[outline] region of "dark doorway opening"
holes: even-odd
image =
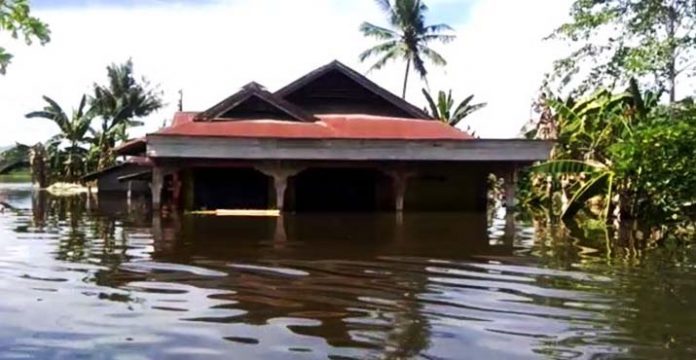
[[[271,182],[270,178],[254,169],[248,168],[201,168],[194,171],[194,206],[198,209],[269,209],[269,194]]]
[[[390,179],[378,170],[370,169],[340,168],[319,168],[304,170],[294,178],[295,204],[294,209],[299,212],[359,212],[384,210],[388,209],[391,195],[392,193]]]

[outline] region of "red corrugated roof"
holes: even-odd
[[[183,123],[192,122],[195,117],[195,116],[199,114],[199,112],[179,112],[175,113],[173,121],[171,126],[177,126],[183,124]]]
[[[388,139],[411,140],[463,140],[474,139],[471,135],[441,122],[434,120],[424,120],[366,115],[318,115],[319,121],[313,122],[302,122],[271,120],[193,121],[193,116],[188,113],[180,113],[175,116],[174,125],[155,132],[160,135],[231,137],[293,138],[332,139]]]
[[[137,155],[146,151],[146,138],[138,138],[123,143],[118,146],[114,147],[114,152],[119,155]]]

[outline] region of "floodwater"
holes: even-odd
[[[366,359],[691,359],[696,358],[696,255],[692,249],[650,249],[636,245],[606,243],[603,231],[576,232],[539,228],[497,212],[490,222],[485,214],[362,215],[311,215],[276,218],[224,218],[180,216],[152,219],[142,205],[102,201],[86,204],[84,199],[57,200],[35,195],[27,185],[0,185],[0,199],[8,208],[0,216],[0,358],[56,359]]]

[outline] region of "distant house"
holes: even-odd
[[[426,113],[377,85],[359,73],[336,61],[302,77],[274,93],[253,82],[204,112],[177,112],[170,126],[119,147],[119,155],[144,157],[150,165],[146,170],[125,167],[94,176],[105,190],[133,180],[149,181],[154,208],[168,203],[187,209],[260,209],[275,208],[285,211],[309,212],[330,211],[478,211],[486,209],[487,179],[491,172],[507,178],[508,198],[513,198],[515,171],[535,161],[548,159],[551,142],[516,139],[476,139],[467,133],[432,118]]]

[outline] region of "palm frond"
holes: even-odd
[[[531,167],[529,171],[536,173],[541,173],[551,175],[564,175],[569,174],[592,173],[602,172],[606,171],[606,167],[601,164],[587,161],[571,160],[551,160]]]
[[[381,69],[383,67],[390,61],[395,60],[400,57],[401,50],[397,47],[395,47],[390,50],[382,55],[368,70],[368,72]]]
[[[86,103],[87,99],[86,95],[83,95],[79,104],[76,116],[79,118],[82,118],[84,114],[84,110]]]
[[[438,92],[438,107],[441,118],[445,121],[449,121],[450,117],[450,111],[452,107],[453,102],[451,93],[451,89],[448,93],[441,91]]]
[[[592,177],[579,188],[573,195],[568,204],[561,214],[561,219],[568,219],[573,217],[580,209],[584,207],[587,201],[594,196],[605,195],[609,194],[613,181],[612,182],[613,177],[610,172],[601,172]]]
[[[454,35],[439,34],[435,35],[424,35],[419,38],[423,43],[438,42],[445,44],[449,43],[455,40],[456,36]]]
[[[400,47],[400,44],[396,41],[390,41],[381,43],[366,50],[359,54],[359,58],[361,62],[363,62],[371,57],[388,53],[392,51],[397,47]]]
[[[445,31],[454,31],[454,29],[450,26],[446,24],[442,23],[441,24],[437,24],[426,26],[424,29],[426,34],[434,34],[439,33]]]
[[[426,46],[423,45],[419,47],[420,52],[433,63],[440,66],[445,66],[447,63],[443,56],[434,50]]]
[[[487,106],[487,103],[470,104],[473,99],[474,95],[470,95],[470,96],[460,103],[453,114],[450,118],[450,125],[455,126],[464,119],[473,113]]]
[[[375,1],[380,8],[388,17],[392,25],[396,23],[398,21],[398,17],[396,13],[396,11],[392,5],[390,0],[375,0]]]
[[[65,114],[63,110],[57,102],[49,97],[44,95],[44,96],[41,97],[48,103],[49,103],[49,107],[53,110],[58,114],[63,113],[61,114]]]
[[[428,104],[430,115],[434,118],[441,120],[443,120],[440,114],[439,108],[432,98],[428,91],[426,89],[422,89],[422,92]]]
[[[396,32],[392,30],[367,22],[363,22],[360,26],[360,30],[365,36],[372,37],[382,40],[397,39],[401,36]]]
[[[55,114],[51,112],[45,111],[34,111],[29,113],[28,113],[24,116],[27,118],[41,118],[54,120]]]

